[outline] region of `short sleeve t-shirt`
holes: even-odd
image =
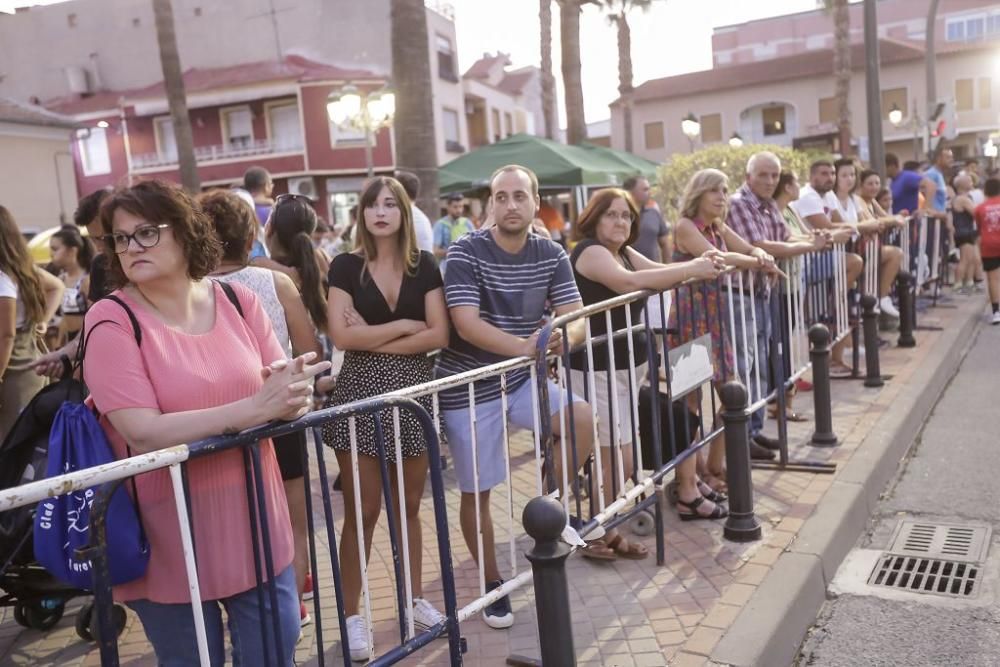
[[[433,252],[433,235],[431,222],[425,213],[414,204],[411,209],[417,246],[422,251]]]
[[[974,217],[980,234],[981,255],[985,258],[1000,258],[1000,197],[993,197],[986,200],[975,209]]]
[[[663,262],[666,258],[662,258],[659,243],[660,238],[669,233],[669,228],[660,212],[654,208],[647,207],[642,210],[639,219],[639,233],[632,247],[649,259],[655,262]]]
[[[23,304],[19,298],[18,288],[15,282],[4,272],[0,270],[0,298],[11,298],[16,300],[16,328],[20,329],[24,324],[25,317]]]
[[[947,188],[945,180],[940,170],[936,167],[931,167],[925,172],[925,176],[931,180],[936,186],[933,199],[931,203],[932,208],[938,211],[945,211],[947,204]]]
[[[352,296],[354,308],[369,325],[379,325],[403,319],[426,321],[425,297],[427,293],[443,286],[442,278],[432,255],[421,251],[416,271],[412,276],[404,273],[396,307],[393,311],[365,267],[364,259],[356,253],[346,253],[338,255],[331,262],[328,277],[330,287],[339,289]]]
[[[821,195],[809,184],[801,188],[799,199],[791,204],[792,206],[803,220],[805,220],[812,215],[823,214],[829,217],[832,210],[837,209],[836,199],[831,190]]]
[[[581,299],[568,257],[560,246],[548,239],[532,234],[528,236],[524,247],[516,254],[509,254],[497,244],[490,230],[479,230],[457,240],[449,251],[449,267],[445,277],[445,294],[448,307],[478,306],[480,319],[509,334],[524,338],[529,336],[542,325],[548,309],[577,302]],[[462,339],[453,328],[449,345],[439,356],[436,371],[437,377],[444,377],[472,370],[503,361],[506,357],[483,350]],[[458,409],[468,407],[468,393],[465,387],[442,391],[440,401],[442,409]],[[475,391],[477,403],[498,399],[500,395],[499,377],[476,382]],[[507,373],[507,389],[512,392],[530,377],[527,368]]]
[[[912,213],[919,208],[919,192],[922,175],[913,171],[901,171],[892,179],[891,188],[893,200],[893,213],[898,214],[905,210]]]

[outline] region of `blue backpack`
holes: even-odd
[[[36,559],[56,578],[74,587],[88,590],[93,587],[92,562],[79,554],[96,541],[90,537],[91,509],[99,487],[95,486],[44,500],[37,506],[34,524],[34,549]],[[113,451],[93,409],[80,400],[65,400],[56,414],[49,440],[49,448],[46,478],[116,461]],[[142,524],[133,477],[131,497],[123,484],[111,495],[106,516],[106,548],[111,585],[118,585],[143,577],[148,565],[150,550]],[[141,347],[142,337],[138,322],[130,308],[115,295],[106,296],[124,309],[129,317],[137,344]],[[81,369],[87,343],[97,326],[112,320],[103,320],[92,327],[78,349],[77,364]],[[230,284],[219,282],[221,287],[242,317],[242,310]],[[126,446],[130,457],[133,452]]]

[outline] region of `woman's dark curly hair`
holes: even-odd
[[[223,190],[214,190],[200,194],[194,199],[212,223],[215,231],[223,247],[223,260],[242,264],[248,264],[250,245],[255,236],[258,224],[254,208],[234,192]]]
[[[200,280],[212,272],[218,266],[222,253],[222,246],[215,233],[213,224],[192,199],[180,186],[157,180],[147,180],[131,186],[118,188],[103,202],[100,212],[100,220],[105,234],[111,234],[114,214],[120,209],[154,224],[168,223],[187,261],[187,274],[193,280]],[[121,287],[129,282],[122,268],[119,257],[106,237],[104,241],[107,254],[110,258],[109,281],[112,286]]]

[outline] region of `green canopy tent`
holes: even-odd
[[[601,186],[620,185],[627,177],[636,173],[636,169],[607,149],[603,151],[581,146],[569,146],[528,134],[516,134],[500,141],[474,150],[442,166],[439,171],[438,180],[441,194],[473,191],[488,186],[488,179],[497,168],[514,163],[528,167],[534,171],[542,189],[565,189],[583,186]]]
[[[626,177],[643,175],[647,178],[654,178],[659,164],[628,152],[613,149],[590,143],[583,143],[578,146],[585,150],[590,151],[622,165]]]

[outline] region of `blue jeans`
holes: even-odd
[[[256,587],[228,598],[203,602],[202,606],[205,622],[210,663],[214,667],[221,667],[226,661],[222,613],[222,606],[227,612],[234,667],[262,667],[275,665],[276,646],[268,583],[261,587],[264,600],[264,627],[267,634],[267,653],[265,653],[261,632],[261,615],[258,603]],[[190,604],[166,604],[143,600],[135,600],[127,603],[139,616],[148,639],[153,647],[159,664],[163,667],[186,667],[199,664],[199,659],[193,612]],[[282,641],[282,665],[292,665],[296,642],[300,631],[299,602],[293,568],[289,565],[275,580]]]
[[[736,341],[737,357],[736,362],[739,382],[746,383],[746,377],[749,372],[748,400],[751,405],[769,392],[770,376],[768,362],[768,347],[772,330],[770,299],[762,294],[755,294],[752,303],[749,295],[734,293],[733,298],[735,326],[734,336]],[[752,437],[762,432],[764,419],[764,406],[750,413],[749,435]],[[746,349],[743,343],[743,320],[744,316],[746,321]],[[753,339],[754,315],[756,316],[756,347]],[[760,392],[758,392],[757,381],[758,368],[760,376]]]

